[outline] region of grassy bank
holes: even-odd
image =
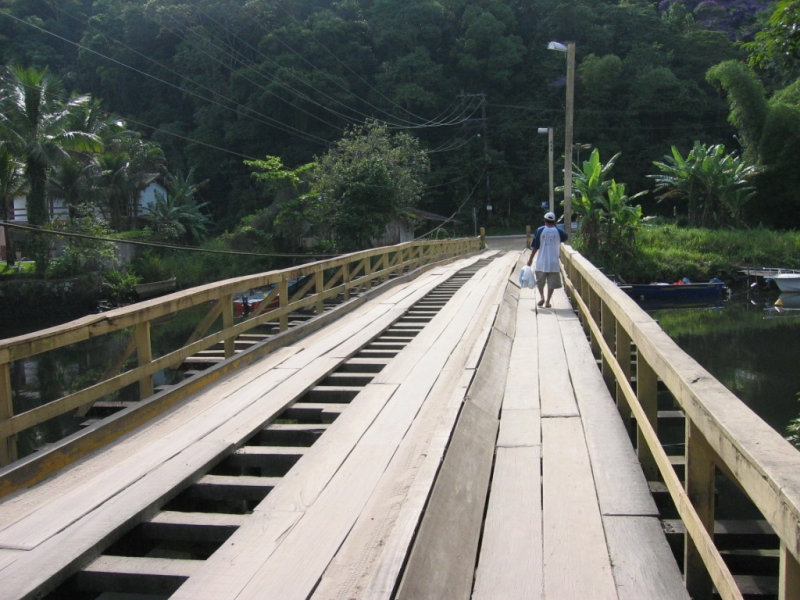
[[[777,232],[764,229],[725,231],[680,228],[673,225],[649,225],[643,227],[637,235],[636,244],[632,252],[624,255],[606,257],[585,255],[608,273],[618,274],[629,282],[675,281],[685,276],[695,281],[704,281],[714,277],[726,279],[735,275],[737,270],[743,266],[792,268],[800,270],[800,232]],[[576,240],[575,246],[582,252],[580,240]]]

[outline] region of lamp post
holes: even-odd
[[[548,49],[566,53],[567,60],[565,136],[564,205],[564,217],[565,231],[569,236],[572,232],[571,218],[572,172],[573,123],[574,103],[575,50],[576,50],[575,42],[562,43],[553,41],[548,44]]]
[[[538,133],[541,134],[547,133],[548,137],[548,157],[549,179],[549,211],[553,213],[555,209],[554,202],[554,160],[553,151],[554,147],[553,140],[553,127],[538,127]]]
[[[580,161],[580,154],[581,150],[592,150],[592,143],[575,143],[572,148],[577,151],[577,163],[580,171],[582,169]]]

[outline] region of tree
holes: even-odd
[[[615,155],[605,164],[601,163],[599,150],[594,148],[589,159],[581,165],[573,165],[573,209],[579,218],[579,230],[580,242],[590,258],[602,258],[607,262],[617,259],[626,254],[632,249],[642,213],[641,206],[630,203],[648,192],[644,191],[632,196],[626,195],[626,185],[607,178],[619,155]]]
[[[175,175],[168,175],[166,183],[168,191],[166,195],[156,191],[154,203],[146,208],[143,216],[153,227],[159,238],[168,241],[179,241],[187,243],[198,242],[205,238],[208,234],[208,226],[211,221],[202,211],[207,203],[199,204],[194,199],[195,192],[208,182],[193,184],[193,170],[185,178],[179,173]]]
[[[65,103],[61,101],[61,86],[57,78],[48,72],[14,66],[8,68],[8,81],[0,99],[0,133],[16,154],[24,160],[28,187],[27,204],[28,220],[31,225],[40,226],[50,221],[47,206],[47,183],[51,167],[69,156],[68,151],[95,152],[102,150],[102,144],[95,134],[72,130],[68,127],[73,111],[91,101],[88,96],[73,97]],[[48,258],[48,245],[43,236],[36,233],[33,237],[33,247],[38,273],[43,276]]]
[[[756,33],[755,38],[742,46],[750,53],[749,62],[752,66],[763,67],[774,64],[783,70],[790,71],[795,69],[800,58],[800,29],[798,25],[800,21],[800,0],[780,0],[768,21],[765,29]]]
[[[800,184],[800,171],[795,167],[800,148],[800,99],[796,81],[768,99],[763,85],[750,67],[742,62],[727,61],[709,69],[707,76],[709,81],[718,85],[727,93],[730,110],[729,120],[739,130],[739,139],[744,148],[744,158],[749,162],[761,165],[760,175],[756,179],[758,194],[759,219],[780,227],[797,227],[800,223],[800,201],[796,192]]]
[[[336,243],[341,251],[352,251],[369,247],[371,239],[380,234],[388,223],[402,214],[404,209],[415,205],[420,199],[423,188],[422,178],[429,170],[429,160],[416,139],[405,133],[390,134],[387,126],[376,121],[369,121],[366,125],[352,128],[326,154],[319,158],[312,179],[312,190],[326,206]]]
[[[690,225],[715,228],[723,227],[729,224],[740,225],[744,206],[756,192],[752,180],[759,171],[758,167],[751,165],[734,153],[725,154],[725,146],[720,144],[708,147],[697,141],[685,159],[676,147],[672,146],[672,153],[663,160],[653,162],[662,173],[647,176],[655,180],[660,199],[686,200]]]
[[[13,206],[14,198],[22,194],[25,186],[24,165],[16,159],[5,144],[0,144],[0,206],[2,210],[2,218],[4,222],[9,221],[9,213]],[[12,228],[4,227],[6,243],[6,261],[8,266],[13,266],[15,262],[15,254]]]
[[[156,144],[139,139],[138,135],[131,134],[109,146],[110,150],[97,155],[97,161],[101,171],[99,184],[103,193],[100,201],[102,209],[107,213],[112,229],[119,231],[133,226],[133,215],[138,214],[138,201],[140,192],[159,177],[165,168],[165,162],[163,154]]]

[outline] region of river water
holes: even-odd
[[[772,306],[779,296],[777,292],[743,292],[724,302],[721,308],[680,309],[648,311],[674,341],[762,418],[783,436],[790,421],[800,414],[798,395],[800,391],[800,309],[778,311]]]

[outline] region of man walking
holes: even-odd
[[[535,264],[533,268],[540,297],[538,306],[551,307],[551,301],[554,290],[562,287],[559,264],[559,256],[560,244],[567,241],[568,237],[564,231],[556,227],[556,218],[554,213],[549,212],[544,215],[544,225],[538,228],[532,243],[532,253],[528,261],[528,266],[532,266],[535,258]],[[544,293],[545,282],[548,288],[546,299]]]

